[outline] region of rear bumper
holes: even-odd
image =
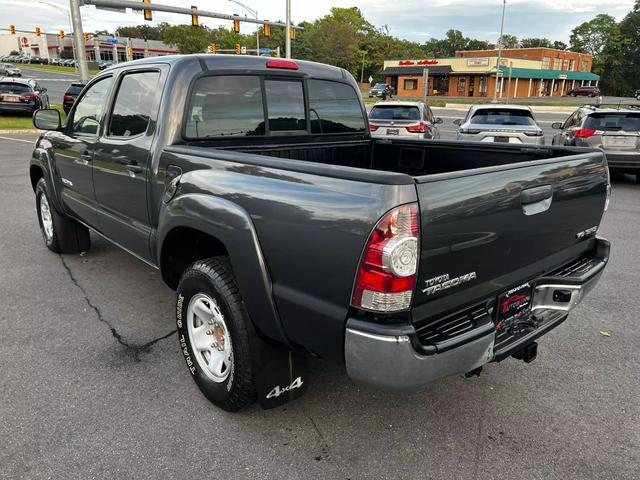
[[[411,390],[443,377],[468,372],[491,361],[504,359],[549,331],[566,319],[568,312],[573,310],[598,281],[608,261],[610,248],[609,242],[603,239],[597,239],[595,250],[587,263],[580,259],[585,268],[569,276],[555,276],[541,277],[532,281],[533,292],[532,305],[533,315],[546,314],[546,319],[540,322],[539,326],[526,335],[517,337],[512,341],[502,342],[505,346],[499,350],[495,349],[496,331],[493,322],[483,324],[461,336],[458,342],[450,341],[441,347],[421,344],[413,325],[399,326],[379,325],[351,318],[347,321],[345,339],[345,360],[347,372],[352,379],[390,390]],[[555,290],[570,291],[570,299],[560,302],[553,298]]]
[[[607,159],[607,163],[610,169],[625,171],[640,171],[640,152],[620,153],[611,153],[604,151]]]
[[[0,111],[15,112],[27,113],[32,114],[38,108],[36,104],[14,103],[0,103]]]

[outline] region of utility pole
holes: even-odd
[[[254,16],[257,21],[258,19],[258,14],[257,10],[251,8],[239,1],[235,0],[228,0],[230,1],[237,4],[243,8],[248,12]],[[256,32],[256,55],[258,56],[260,55],[259,36],[259,27],[257,27]]]
[[[498,90],[499,88],[498,84],[498,80],[500,72],[500,62],[501,58],[503,37],[504,29],[504,25],[506,5],[506,0],[503,0],[502,18],[501,22],[500,35],[498,41],[498,46],[497,44],[498,49],[496,67],[496,77],[494,93],[494,97],[492,103],[497,103]]]
[[[361,72],[360,83],[362,84],[363,82],[364,68],[366,51],[365,49],[362,53],[362,61]]]
[[[285,43],[285,57],[289,60],[291,57],[291,38],[290,34],[291,22],[291,0],[286,0],[286,20]]]
[[[427,102],[428,90],[429,70],[430,69],[427,68],[423,69],[423,101],[426,105]]]
[[[82,22],[78,0],[70,0],[70,10],[73,29],[73,34],[77,52],[77,59],[80,76],[80,81],[84,83],[88,82],[89,78],[84,39],[84,35],[82,27]]]

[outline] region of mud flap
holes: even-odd
[[[250,338],[252,349],[253,369],[258,401],[264,409],[274,408],[289,402],[302,396],[306,390],[307,384],[304,372],[305,356],[292,351],[285,346],[269,342],[261,338],[254,333]]]

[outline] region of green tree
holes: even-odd
[[[615,18],[607,14],[599,14],[590,21],[582,23],[572,30],[570,37],[571,50],[590,54],[595,57],[601,53],[605,47],[609,38],[613,35],[617,33],[618,26]]]
[[[141,38],[149,40],[162,40],[164,36],[164,32],[171,26],[166,22],[162,22],[156,26],[144,24],[135,26],[122,26],[117,28],[115,32],[116,36],[132,38]]]
[[[183,54],[197,53],[201,53],[205,52],[212,38],[210,30],[206,27],[201,26],[195,28],[189,25],[172,26],[166,29],[163,36],[163,41],[168,44],[173,45]]]
[[[541,48],[539,47],[553,48],[553,44],[549,39],[545,38],[525,38],[520,41],[520,47],[523,48]]]
[[[560,50],[566,50],[570,47],[567,44],[561,41],[554,41],[552,47],[552,48]]]
[[[498,40],[498,41],[502,46],[502,48],[509,49],[519,48],[518,47],[519,45],[517,37],[515,35],[507,34],[503,34]]]

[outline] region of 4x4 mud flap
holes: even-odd
[[[305,357],[301,354],[292,351],[285,346],[265,340],[254,332],[250,336],[254,377],[258,402],[265,409],[275,408],[298,398],[303,395],[307,387],[306,377],[304,371]]]

